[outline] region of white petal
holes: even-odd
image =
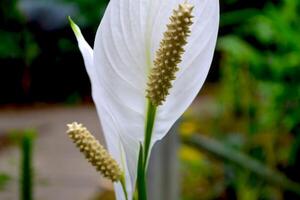
[[[115,122],[114,126],[122,141],[122,147],[125,152],[126,174],[130,174],[130,178],[126,179],[129,199],[131,199],[136,178],[137,158],[139,147],[139,141],[142,141],[144,136],[145,110],[146,103],[145,96],[145,91],[147,67],[145,40],[145,24],[147,7],[144,6],[149,4],[149,0],[132,1],[126,0],[111,0],[103,18],[97,33],[94,46],[95,54],[94,62],[101,87],[102,92],[101,101],[95,101],[96,105],[105,107],[111,117]],[[111,130],[103,126],[105,136],[109,135]],[[108,113],[103,112],[99,109],[101,118]],[[120,194],[116,198],[123,199]],[[108,119],[105,123],[111,123]]]
[[[84,60],[85,65],[87,70],[87,72],[92,82],[97,78],[96,74],[94,70],[93,59],[93,51],[92,49],[86,41],[82,34],[80,29],[73,21],[69,16],[69,21],[72,29],[75,35],[78,42],[78,45]]]
[[[100,97],[94,99],[101,118],[109,149],[119,162],[124,149],[125,165],[126,174],[131,178],[126,182],[131,185],[128,192],[131,199],[136,177],[137,157],[140,142],[144,141],[144,130],[146,110],[146,103],[145,92],[148,73],[151,68],[157,48],[165,30],[173,9],[177,8],[178,3],[184,2],[184,0],[111,0],[97,32],[94,49],[94,69],[98,80],[92,80],[92,85],[98,85],[97,92]],[[218,0],[190,0],[195,6],[196,23],[192,26],[192,34],[189,39],[190,43],[186,48],[186,52],[179,72],[170,95],[164,105],[158,111],[154,135],[156,139],[162,138],[173,124],[190,104],[202,86],[208,72],[211,61],[216,40],[219,16]],[[112,148],[109,146],[116,146],[121,140],[121,146]],[[118,199],[123,199],[121,194],[117,194]]]

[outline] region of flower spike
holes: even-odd
[[[67,132],[69,136],[80,150],[84,154],[86,158],[97,170],[97,171],[101,172],[103,176],[109,179],[114,182],[121,181],[122,175],[123,174],[119,166],[115,160],[111,156],[107,151],[89,131],[81,124],[74,122],[72,124],[68,124],[68,130]]]
[[[179,69],[177,65],[181,62],[181,58],[184,51],[184,47],[187,43],[187,38],[190,34],[190,28],[193,23],[192,20],[192,11],[194,7],[190,4],[187,3],[180,4],[177,10],[173,10],[173,14],[170,18],[170,22],[167,26],[167,30],[164,34],[164,37],[160,44],[160,48],[156,53],[156,58],[154,62],[154,66],[150,74],[148,81],[148,87],[146,91],[146,96],[151,101],[153,105],[157,106],[162,105],[165,100],[167,95],[169,94],[169,90],[172,86],[172,81],[176,78],[175,74]]]

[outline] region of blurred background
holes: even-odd
[[[219,37],[214,59],[207,82],[196,100],[179,122],[177,132],[183,139],[178,150],[180,177],[180,199],[187,200],[235,199],[240,200],[295,200],[300,199],[300,149],[300,0],[220,0],[221,8],[221,17]],[[70,15],[82,29],[83,34],[91,45],[108,0],[0,0],[0,178],[0,200],[16,200],[23,193],[18,185],[23,185],[23,191],[33,190],[24,186],[33,181],[34,199],[72,199],[76,200],[99,199],[113,199],[110,183],[102,179],[82,157],[67,138],[65,132],[65,124],[72,121],[82,122],[102,141],[100,127],[90,94],[90,85],[75,38],[68,24],[66,16]],[[33,179],[26,177],[26,166],[32,169]],[[32,163],[24,162],[27,155]]]

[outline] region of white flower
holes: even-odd
[[[154,61],[156,52],[162,39],[173,10],[177,8],[179,4],[185,2],[184,0],[110,0],[109,4],[97,32],[93,50],[87,43],[76,25],[71,23],[79,44],[88,74],[91,80],[93,97],[101,122],[109,151],[126,173],[126,184],[130,200],[135,188],[137,162],[140,142],[144,144],[146,118],[147,114],[147,103],[146,92],[148,77]],[[210,67],[216,42],[219,20],[219,0],[188,0],[194,7],[193,13],[194,17],[190,36],[181,62],[170,92],[163,104],[157,108],[150,149],[155,142],[164,137],[171,127],[192,102],[204,83]],[[115,186],[117,199],[125,199],[121,186],[118,182]]]

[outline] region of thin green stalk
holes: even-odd
[[[154,124],[157,108],[157,107],[153,105],[150,101],[148,101],[147,114],[146,122],[145,127],[145,137],[144,146],[140,145],[139,157],[138,162],[137,186],[137,199],[140,200],[147,200],[146,178],[147,170],[147,163],[149,155],[151,141]]]
[[[22,157],[21,168],[21,179],[20,183],[21,193],[21,200],[32,200],[33,198],[33,182],[32,163],[32,156],[33,146],[34,134],[31,132],[25,132],[21,142]]]
[[[147,116],[146,123],[145,134],[144,151],[144,167],[146,172],[146,168],[149,154],[149,150],[151,142],[152,135],[155,119],[157,108],[157,107],[152,104],[151,101],[148,101]]]
[[[125,196],[125,199],[128,200],[128,196],[126,188],[125,176],[124,172],[120,180],[121,185]]]
[[[147,195],[146,182],[146,178],[145,167],[144,162],[143,149],[142,145],[140,145],[139,157],[138,161],[138,165],[137,182],[137,192],[138,200],[147,200]]]

